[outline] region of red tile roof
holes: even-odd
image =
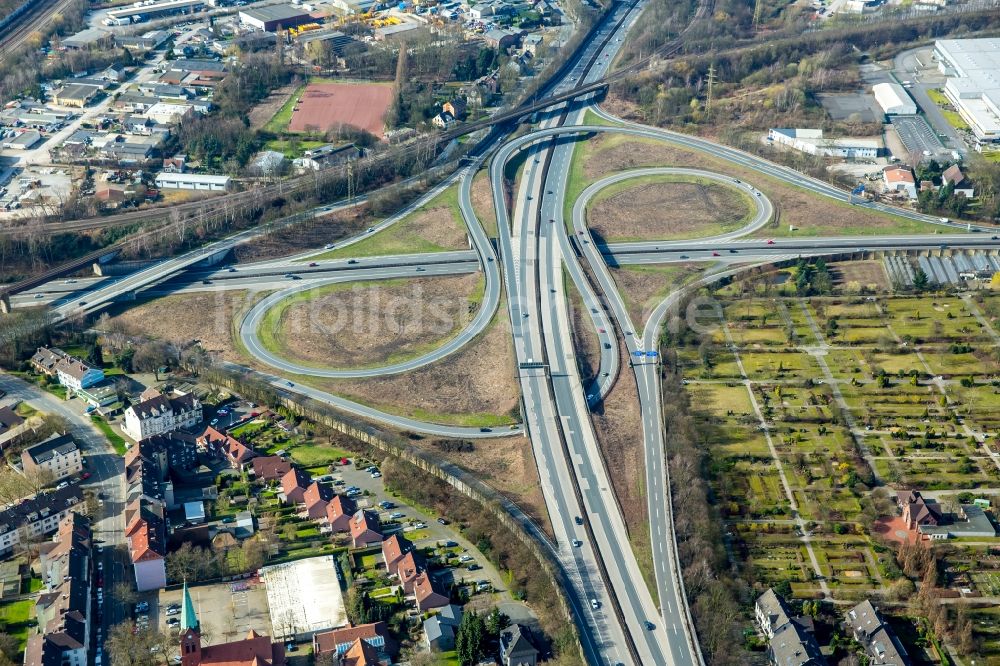
[[[251,630],[245,639],[217,645],[202,647],[200,666],[284,666],[285,662],[284,646],[280,643],[272,643],[269,636],[262,636]]]

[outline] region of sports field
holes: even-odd
[[[324,131],[342,125],[350,125],[364,129],[381,139],[383,135],[385,113],[392,101],[393,87],[389,84],[351,83],[315,83],[308,85],[300,98],[292,115],[289,130],[297,132],[311,130]]]

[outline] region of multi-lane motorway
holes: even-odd
[[[703,139],[621,122],[595,106],[592,110],[613,126],[582,126],[584,110],[557,106],[536,130],[501,145],[488,162],[499,232],[495,249],[471,204],[471,182],[483,157],[395,216],[337,247],[347,247],[395,223],[458,179],[459,203],[470,237],[471,250],[430,254],[327,260],[318,257],[325,249],[255,264],[218,268],[199,266],[260,233],[253,230],[122,277],[55,281],[14,299],[16,305],[49,303],[58,317],[94,312],[115,300],[143,291],[153,294],[230,289],[278,290],[251,309],[239,325],[245,349],[274,371],[256,373],[280,389],[329,404],[339,410],[403,430],[453,438],[487,438],[523,433],[530,437],[555,541],[547,544],[563,568],[588,661],[597,664],[697,664],[702,662],[677,561],[656,354],[658,337],[669,306],[680,299],[678,291],[657,306],[642,331],[632,321],[608,266],[646,263],[705,262],[713,271],[694,286],[743,270],[740,266],[807,256],[904,250],[997,249],[1000,243],[991,231],[958,234],[956,227],[937,218],[869,202],[863,207],[937,225],[942,233],[911,236],[752,239],[773,219],[774,206],[753,184],[705,170],[658,167],[613,174],[589,186],[572,204],[572,219],[563,220],[573,142],[602,131],[667,141],[825,196],[845,201],[846,192],[765,160]],[[482,270],[485,283],[484,302],[467,327],[437,349],[415,359],[381,368],[312,368],[282,358],[262,346],[257,333],[268,310],[295,292],[337,282],[464,274]],[[476,338],[495,316],[505,290],[524,408],[524,426],[490,429],[447,426],[389,414],[336,396],[309,384],[310,378],[358,378],[405,372],[441,361]],[[754,202],[754,214],[742,229],[710,238],[602,244],[591,235],[586,223],[586,203],[603,188],[632,178],[668,175],[713,179],[744,191]],[[647,499],[657,602],[647,587],[626,536],[626,529],[590,416],[590,407],[608,393],[615,381],[635,381],[641,406]],[[556,93],[602,77],[642,5],[618,6],[570,64]],[[600,367],[592,384],[585,386],[578,371],[569,318],[569,283],[578,293],[602,344]],[[511,204],[505,199],[505,166],[523,150],[528,155]],[[109,512],[119,510],[115,481],[107,487]],[[121,472],[98,463],[100,484]],[[629,362],[626,369],[618,351],[623,346]]]

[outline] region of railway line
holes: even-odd
[[[32,0],[21,14],[15,17],[12,15],[13,21],[7,25],[0,27],[0,57],[19,48],[25,44],[32,34],[39,32],[50,24],[54,17],[72,4],[73,0]]]

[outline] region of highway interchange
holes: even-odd
[[[754,238],[773,217],[773,204],[752,185],[718,173],[690,169],[648,168],[615,174],[590,185],[573,203],[571,220],[562,219],[574,142],[604,131],[655,139],[686,147],[830,198],[846,200],[845,191],[752,155],[698,138],[620,121],[594,105],[553,108],[535,130],[508,142],[501,135],[468,166],[375,229],[336,245],[343,248],[392,226],[457,181],[461,213],[469,231],[471,250],[431,254],[328,260],[317,258],[327,247],[291,257],[235,267],[205,267],[261,232],[253,229],[119,278],[57,280],[13,299],[16,305],[47,303],[58,318],[90,313],[137,292],[155,294],[226,289],[279,289],[248,311],[238,327],[242,343],[255,358],[275,371],[257,373],[276,387],[403,430],[453,438],[488,438],[524,432],[530,437],[555,538],[553,553],[565,571],[587,661],[596,664],[697,664],[702,662],[680,575],[673,529],[656,350],[664,319],[683,294],[678,290],[661,302],[641,331],[632,320],[608,265],[704,261],[711,269],[689,289],[740,271],[743,266],[808,256],[904,250],[997,249],[1000,244],[985,228],[983,233],[956,233],[960,228],[936,218],[871,202],[859,206],[939,226],[941,234],[824,238]],[[416,359],[381,368],[312,368],[283,359],[261,345],[257,333],[267,310],[296,292],[339,282],[464,274],[482,270],[486,289],[481,307],[466,327],[440,347]],[[447,426],[394,415],[338,397],[300,382],[299,376],[358,378],[410,371],[440,361],[475,340],[496,316],[509,316],[524,406],[523,425],[490,429]],[[753,218],[740,230],[709,238],[599,245],[585,223],[587,201],[613,183],[651,175],[683,175],[720,181],[743,190],[755,201]],[[626,531],[589,412],[617,381],[635,381],[641,404],[645,470],[657,603],[648,589],[625,537]],[[602,77],[643,5],[620,5],[580,53],[556,93]],[[600,365],[593,385],[583,386],[571,341],[567,282],[577,290],[602,342]],[[474,174],[483,166],[488,168],[499,229],[496,249],[473,210],[470,193]],[[504,167],[522,151],[528,153],[511,207],[505,199]],[[587,108],[612,125],[581,125]],[[623,344],[629,365],[620,357],[619,345]],[[506,294],[506,314],[498,312]],[[337,208],[325,205],[316,214]]]

